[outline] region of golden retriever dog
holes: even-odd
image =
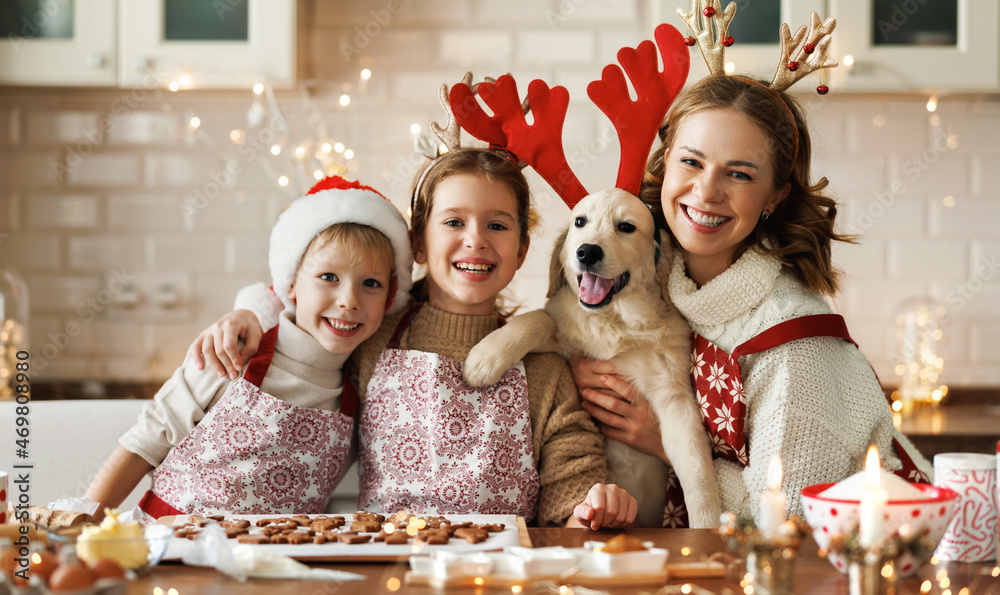
[[[469,353],[463,373],[467,382],[475,387],[494,383],[529,351],[556,351],[566,358],[581,355],[592,359],[612,360],[628,381],[647,399],[660,424],[663,446],[683,488],[691,528],[717,528],[722,509],[707,435],[689,377],[690,355],[690,330],[665,293],[673,254],[668,242],[659,245],[655,222],[649,210],[636,196],[615,188],[587,196],[572,209],[570,226],[556,243],[550,265],[550,285],[545,308],[512,318],[509,323],[488,336]],[[606,448],[611,481],[628,490],[639,502],[636,525],[662,527],[667,481],[667,466],[661,461],[609,438]]]

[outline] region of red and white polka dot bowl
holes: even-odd
[[[911,484],[925,494],[926,499],[912,500],[889,500],[885,515],[885,531],[894,533],[906,523],[914,534],[923,533],[931,543],[931,550],[942,537],[954,512],[958,494],[952,490],[924,484]],[[804,487],[801,492],[804,516],[813,530],[813,537],[820,547],[826,549],[832,537],[849,533],[858,526],[860,501],[828,498],[819,494],[836,484],[826,483]],[[925,560],[918,560],[906,551],[896,562],[896,572],[901,576],[913,575]],[[848,568],[848,559],[840,554],[830,552],[827,557],[837,569],[846,574]]]

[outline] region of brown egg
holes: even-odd
[[[93,584],[95,580],[94,576],[87,566],[81,562],[72,562],[74,563],[64,564],[57,567],[50,576],[49,585],[49,589],[54,592],[71,591],[84,588]]]
[[[44,549],[38,549],[30,555],[30,567],[29,576],[38,576],[46,583],[58,565],[55,555]]]
[[[12,577],[17,565],[17,563],[15,559],[17,555],[16,549],[12,546],[8,546],[0,549],[0,572],[5,573],[8,577]]]
[[[100,558],[88,566],[96,579],[113,578],[124,578],[125,572],[122,566],[112,559],[104,558]]]

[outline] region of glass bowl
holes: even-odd
[[[93,559],[108,558],[115,560],[125,568],[127,576],[132,577],[144,574],[161,561],[165,555],[173,535],[173,528],[159,524],[142,524],[143,534],[142,538],[107,539],[80,541],[79,535],[61,535],[57,533],[49,533],[49,539],[58,545],[63,544],[75,545],[78,557],[85,561]],[[141,561],[142,555],[134,550],[141,551],[143,544],[147,550],[144,561]]]

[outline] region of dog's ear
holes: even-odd
[[[658,256],[656,264],[656,275],[659,282],[662,298],[669,304],[673,304],[668,292],[669,280],[675,254],[675,249],[669,235],[662,228],[659,232],[662,239],[658,249]]]
[[[564,272],[564,266],[562,254],[569,228],[568,226],[557,238],[554,244],[553,251],[550,259],[549,276],[549,286],[547,294],[547,299],[551,298],[559,292],[567,284]]]

